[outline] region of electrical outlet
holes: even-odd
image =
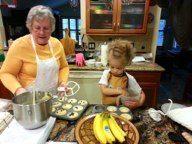
[[[135,43],[136,51],[137,52],[147,52],[147,43],[143,42],[137,42],[139,43]]]
[[[95,49],[95,42],[89,42],[88,45],[89,49]]]

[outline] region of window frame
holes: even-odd
[[[160,28],[160,24],[158,30],[158,35],[157,42],[156,43],[157,47],[162,48],[163,47],[165,34],[166,26],[167,20],[163,18],[161,18],[160,21],[162,20],[165,21],[165,24],[163,28],[161,30]],[[158,45],[159,35],[160,31],[161,32],[163,33],[162,44],[163,45]]]
[[[71,35],[71,31],[75,32],[73,31],[75,31],[76,37],[76,39],[74,39],[77,43],[76,42],[76,47],[81,47],[81,32],[80,34],[81,28],[81,24],[79,27],[79,22],[77,21],[81,21],[81,18],[77,17],[62,17],[62,34],[64,39],[65,35],[64,29],[67,27],[63,27],[64,23],[63,25],[63,20],[66,19],[68,20],[68,27],[69,31],[69,35],[72,39]],[[71,29],[70,19],[71,21],[71,19],[75,19],[75,25],[76,29]]]

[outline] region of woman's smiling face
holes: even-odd
[[[45,17],[45,18],[41,20],[42,19],[34,19],[32,23],[31,33],[33,36],[35,43],[39,44],[40,45],[45,45],[47,44],[52,32],[50,19],[47,17]]]

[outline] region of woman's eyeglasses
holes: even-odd
[[[45,28],[47,27],[32,27],[32,30],[37,33],[40,33],[42,31],[44,33],[48,33],[52,30],[51,29],[50,27]]]

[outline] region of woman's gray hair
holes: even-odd
[[[26,25],[26,26],[29,30],[30,31],[31,31],[32,23],[34,19],[38,19],[41,20],[45,18],[45,17],[49,17],[50,19],[52,31],[52,33],[55,29],[55,19],[52,12],[50,8],[42,5],[39,5],[32,7],[29,12],[27,16]]]

